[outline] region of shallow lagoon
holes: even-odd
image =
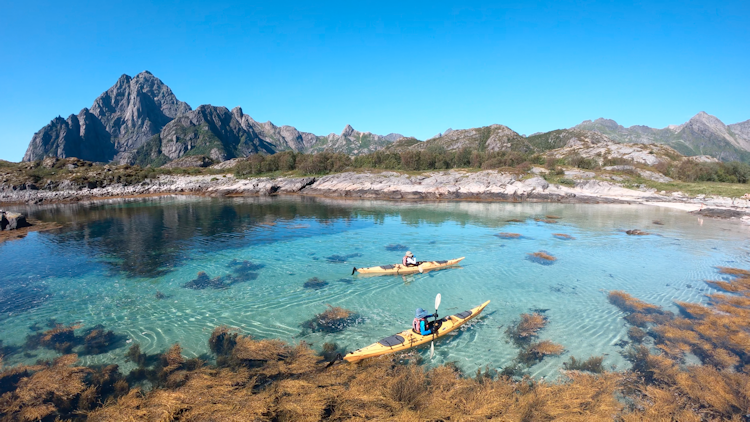
[[[0,244],[4,265],[0,277],[0,339],[11,354],[4,359],[9,363],[28,362],[56,355],[47,349],[16,350],[35,327],[44,326],[52,318],[61,323],[82,322],[85,328],[101,324],[122,337],[116,348],[102,354],[81,356],[83,364],[117,363],[125,373],[133,366],[123,360],[127,348],[136,341],[146,353],[159,353],[179,341],[188,357],[208,354],[207,339],[215,326],[225,324],[257,337],[310,342],[316,349],[331,341],[350,351],[409,327],[415,307],[431,308],[436,293],[442,293],[441,316],[461,311],[492,299],[483,316],[436,345],[435,365],[454,360],[468,374],[481,367],[501,368],[512,363],[518,351],[504,331],[521,313],[542,309],[550,322],[539,336],[564,345],[568,352],[559,357],[546,359],[528,370],[534,376],[555,376],[564,360],[604,354],[607,368],[628,366],[620,354],[628,330],[620,311],[606,300],[608,290],[624,290],[643,300],[675,310],[674,300],[700,302],[712,291],[702,280],[720,278],[714,266],[750,267],[750,231],[736,223],[701,218],[679,211],[649,206],[512,203],[411,203],[372,201],[343,201],[303,198],[233,198],[167,197],[154,199],[24,208],[33,217],[67,223],[60,233],[32,233],[26,239]],[[388,251],[386,245],[406,245],[420,260],[467,257],[459,268],[409,276],[351,277],[351,268],[399,262],[404,251]],[[339,333],[308,333],[300,324],[326,309],[326,304],[347,308],[361,315],[358,323]],[[227,288],[195,290],[183,287],[204,271],[210,279],[221,277]],[[549,266],[528,259],[529,253],[545,251],[558,258]],[[623,230],[637,228],[654,234],[647,236],[627,236]],[[328,284],[306,289],[304,283],[315,276]],[[533,220],[549,215],[562,217],[554,224]],[[495,236],[499,232],[519,233],[523,237],[506,239]],[[571,240],[555,238],[554,232],[573,236]]]

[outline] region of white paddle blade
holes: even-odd
[[[422,267],[420,266],[418,266],[418,269],[420,273],[423,273],[424,271]]]
[[[438,293],[435,299],[435,308],[437,313],[437,309],[438,309],[441,302],[441,295],[442,294]]]
[[[434,356],[434,341],[431,342],[430,355],[430,359],[432,360]]]

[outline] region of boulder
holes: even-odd
[[[186,157],[182,157],[168,163],[162,166],[164,168],[179,168],[202,167],[209,167],[214,163],[212,159],[204,156],[188,156]]]
[[[31,225],[26,221],[26,217],[22,214],[8,211],[0,211],[0,230],[14,230],[20,228],[26,227]]]
[[[45,157],[42,162],[42,167],[49,169],[52,169],[58,161],[58,158],[54,157]]]

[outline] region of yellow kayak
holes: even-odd
[[[407,274],[411,274],[419,272],[424,272],[449,267],[457,264],[466,257],[459,257],[461,258],[439,261],[425,261],[417,266],[407,266],[400,264],[385,265],[365,268],[354,268],[352,274],[356,272],[363,274],[379,274],[386,275],[390,274],[394,275]]]
[[[427,343],[436,338],[439,338],[456,329],[478,315],[491,301],[487,301],[482,304],[470,310],[442,318],[437,321],[440,325],[436,333],[425,336],[418,334],[411,329],[402,332],[383,339],[378,342],[371,345],[346,354],[343,359],[349,362],[356,362],[366,358],[374,357],[405,350],[423,344]]]

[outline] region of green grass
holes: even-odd
[[[634,179],[634,185],[638,185],[642,184],[650,188],[654,188],[659,192],[663,191],[670,193],[679,191],[691,196],[703,195],[710,196],[720,196],[734,198],[738,198],[750,192],[750,185],[746,184],[736,183],[704,182],[687,182],[675,181],[666,183],[656,182],[640,178]],[[627,185],[624,187],[633,187]]]

